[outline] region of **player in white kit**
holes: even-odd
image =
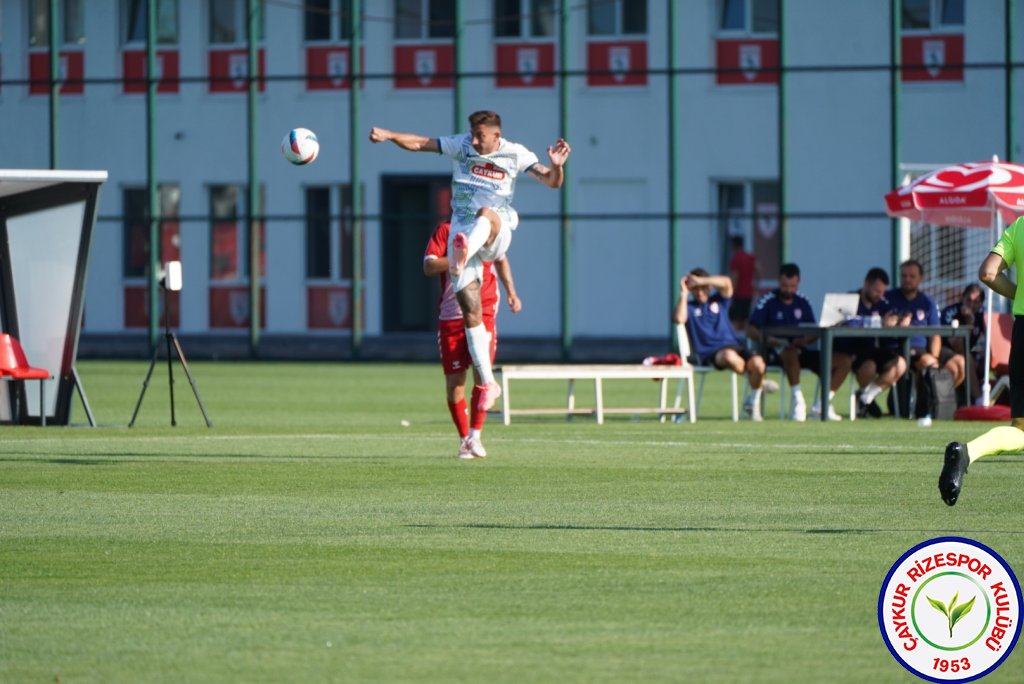
[[[478,408],[483,411],[489,410],[500,395],[500,386],[495,382],[489,354],[489,335],[482,322],[480,287],[483,271],[482,262],[500,259],[508,251],[512,235],[518,223],[518,215],[511,205],[517,175],[525,172],[552,189],[560,188],[564,181],[564,165],[571,151],[567,142],[562,138],[546,149],[551,167],[540,164],[536,155],[525,147],[501,138],[501,117],[493,111],[479,111],[469,115],[470,133],[434,138],[373,127],[369,139],[375,143],[390,141],[405,150],[439,153],[452,159],[452,226],[448,248],[450,272],[463,317],[472,358],[482,384]]]

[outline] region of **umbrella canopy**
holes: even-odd
[[[888,193],[885,198],[888,215],[939,225],[988,228],[992,226],[994,213],[998,210],[1005,225],[1024,214],[1024,166],[1000,161],[984,161],[945,167],[920,177],[909,184]]]

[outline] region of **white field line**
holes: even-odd
[[[894,452],[919,452],[923,448],[919,446],[901,446],[889,444],[873,444],[865,442],[853,444],[776,443],[752,442],[718,442],[683,440],[642,440],[615,438],[603,439],[586,439],[572,438],[558,439],[497,436],[492,431],[487,434],[488,441],[507,443],[546,444],[579,444],[596,446],[609,445],[632,445],[646,447],[698,447],[708,449],[745,449],[761,451],[768,450],[811,450],[820,449],[850,451],[883,450]],[[319,440],[347,442],[355,441],[450,442],[456,439],[451,436],[394,433],[389,435],[375,434],[335,434],[308,433],[304,434],[214,435],[187,437],[191,442],[278,441],[294,442]],[[111,437],[89,438],[78,443],[124,445],[127,440],[133,443],[152,443],[175,444],[175,438],[166,436],[132,437],[117,436]],[[35,447],[65,446],[69,439],[45,438],[41,439],[5,439],[0,445],[0,454],[6,446]]]

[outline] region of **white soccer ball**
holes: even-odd
[[[296,165],[305,165],[316,159],[319,151],[319,145],[316,135],[311,130],[304,128],[295,128],[288,132],[282,140],[281,147],[282,153],[289,162]]]

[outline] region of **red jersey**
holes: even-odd
[[[481,305],[483,316],[495,316],[497,311],[499,298],[497,280],[493,263],[484,261],[484,277],[481,287]],[[442,293],[439,303],[439,320],[453,320],[462,318],[462,313],[457,301],[448,273],[445,271],[440,274]],[[423,260],[434,258],[446,257],[450,226],[450,222],[443,222],[437,226],[428,241]]]
[[[740,299],[752,299],[755,292],[754,282],[756,263],[756,259],[754,255],[748,252],[741,250],[734,253],[729,261],[729,270],[736,274],[734,288],[733,297]]]

